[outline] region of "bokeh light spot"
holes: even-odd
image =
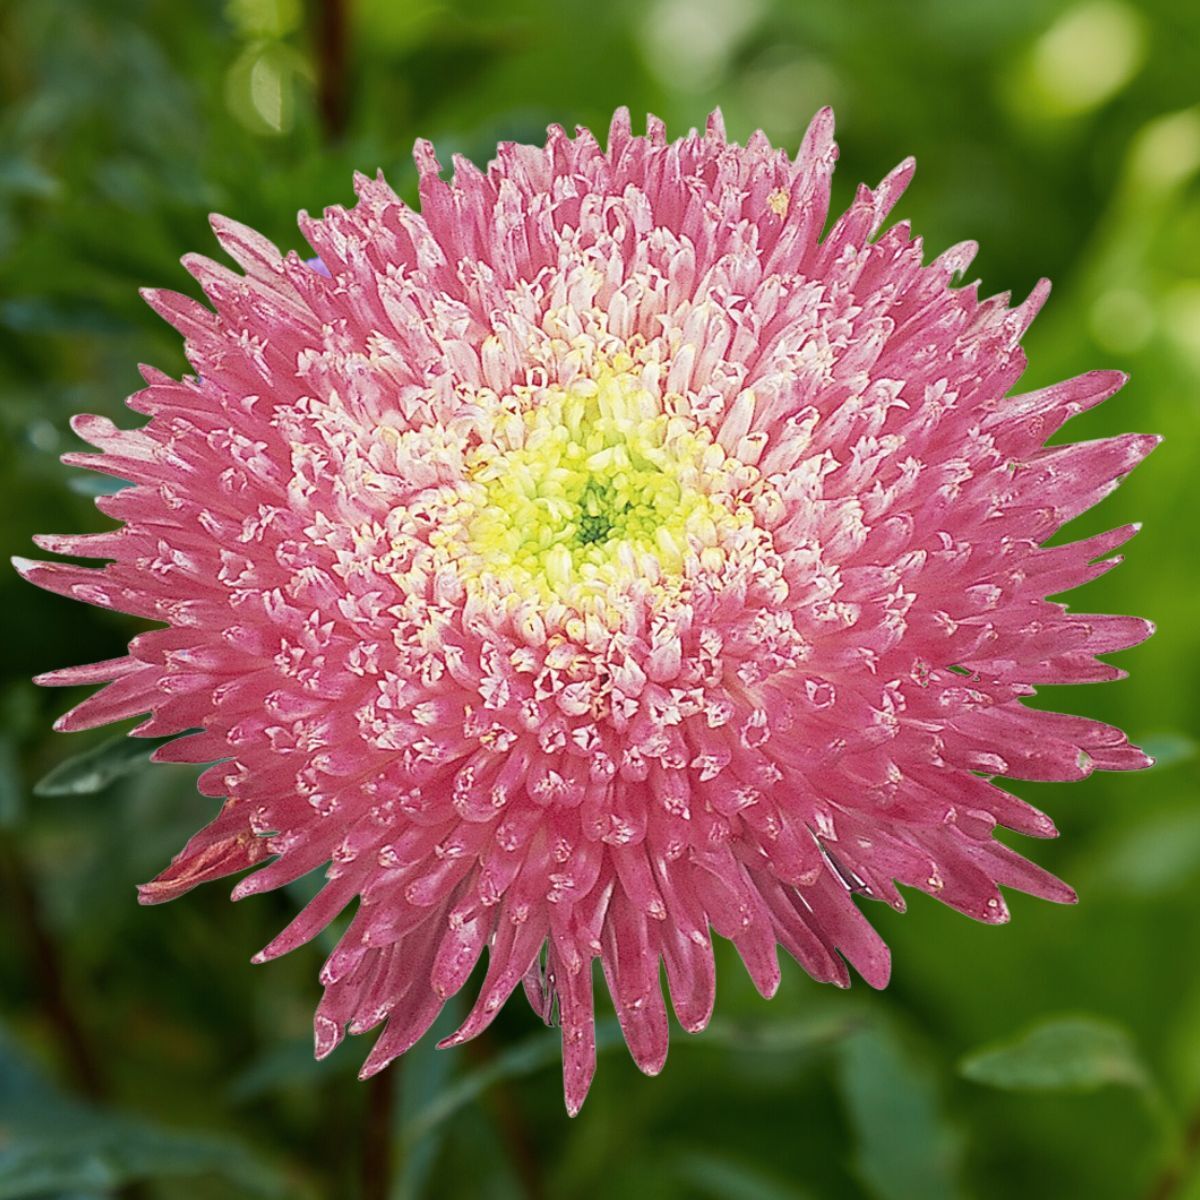
[[[663,83],[686,92],[701,92],[719,82],[724,77],[728,64],[742,39],[755,28],[763,13],[763,0],[657,0],[648,9],[641,28],[641,37],[647,64]]]
[[[1130,353],[1141,349],[1150,338],[1154,327],[1154,313],[1146,297],[1136,290],[1121,288],[1107,291],[1097,298],[1089,315],[1089,325],[1093,338],[1101,348],[1117,353]]]
[[[1116,0],[1092,0],[1070,9],[1039,38],[1030,52],[1026,82],[1032,93],[1030,98],[1040,110],[1054,116],[1073,116],[1091,111],[1113,97],[1131,81],[1144,61],[1146,40],[1143,20],[1133,8]]]

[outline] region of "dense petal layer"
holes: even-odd
[[[1001,886],[1068,903],[1071,889],[993,839],[997,825],[1044,838],[1054,824],[995,784],[994,777],[1065,780],[1147,764],[1118,729],[1026,706],[1035,685],[1115,678],[1102,656],[1138,643],[1152,628],[1134,617],[1077,615],[1050,599],[1101,574],[1136,527],[1049,547],[1046,540],[1114,487],[1157,441],[1142,435],[1046,447],[1065,420],[1113,394],[1124,377],[1103,370],[1017,397],[1022,335],[1048,295],[1044,281],[1018,306],[951,285],[975,253],[967,242],[926,263],[906,224],[882,227],[913,173],[911,159],[857,198],[824,237],[836,144],[824,109],[793,160],[756,134],[744,148],[727,142],[720,120],[673,143],[654,119],[642,138],[618,112],[605,150],[588,132],[552,128],[544,148],[504,144],[485,172],[458,158],[447,181],[428,143],[417,144],[421,212],[406,207],[381,178],[356,177],[357,205],[300,221],[318,259],[307,262],[224,217],[212,226],[242,275],[196,255],[183,260],[211,305],[155,289],[145,299],[183,335],[195,376],[177,382],[150,368],[130,405],[150,419],[134,432],[85,416],[72,426],[97,452],[67,458],[131,484],[98,502],[119,531],[38,539],[47,552],[106,560],[101,567],[19,561],[24,576],[49,590],[162,623],[118,660],[48,673],[43,684],[106,684],[59,721],[69,730],[148,713],[141,735],[189,734],[159,749],[159,760],[212,763],[199,785],[224,805],[141,897],[152,903],[246,868],[235,898],[273,889],[325,865],[327,885],[255,961],[290,952],[355,903],[354,918],[324,967],[315,1050],[327,1055],[345,1034],[384,1026],[363,1072],[373,1074],[413,1044],[486,955],[482,990],[450,1045],[483,1031],[519,983],[542,1018],[562,1024],[566,1104],[578,1112],[594,1072],[593,965],[598,958],[634,1061],[651,1075],[664,1066],[669,1030],[661,973],[683,1028],[702,1030],[714,1006],[713,934],[731,940],[764,996],[779,987],[778,945],[820,981],[887,983],[889,952],[855,905],[859,895],[904,908],[897,883],[921,889],[982,922],[1008,919]]]

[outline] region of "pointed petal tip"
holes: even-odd
[[[915,173],[917,163],[915,157],[910,155],[897,164],[885,177],[876,192],[888,191],[893,203],[903,194]]]
[[[415,1034],[406,1035],[398,1045],[394,1039],[389,1042],[388,1035],[392,1031],[390,1023],[388,1029],[379,1035],[359,1072],[358,1078],[363,1081],[380,1074],[404,1055],[416,1041],[419,1035]]]
[[[1016,884],[1017,889],[1028,894],[1055,904],[1070,906],[1078,903],[1079,897],[1075,889],[1060,879],[1046,871],[1040,871],[1042,877],[1036,890],[1026,887],[1024,883]]]
[[[36,547],[44,551],[50,553],[60,553],[54,548],[61,543],[61,539],[62,535],[38,534],[33,534],[31,539]],[[15,556],[13,562],[15,568]],[[67,553],[65,550],[61,553]]]
[[[342,1027],[327,1017],[318,1014],[314,1019],[314,1056],[317,1061],[325,1059],[340,1043],[344,1035]]]
[[[594,1078],[595,1068],[595,1053],[586,1053],[581,1056],[565,1052],[563,1062],[563,1077],[564,1101],[568,1115],[573,1118],[579,1114],[589,1093]]]
[[[801,156],[806,153],[820,155],[829,151],[833,145],[835,130],[835,119],[833,107],[825,105],[816,112],[810,122],[801,142]]]
[[[1053,281],[1048,277],[1041,277],[1022,303],[1021,307],[1029,312],[1029,322],[1043,306],[1053,290]]]
[[[879,991],[886,989],[889,983],[892,969],[892,959],[890,949],[880,938],[878,945],[869,957],[861,956],[863,960],[853,963],[861,978],[873,989]]]
[[[364,1082],[383,1071],[389,1065],[392,1059],[382,1056],[376,1060],[374,1056],[375,1052],[373,1052],[364,1063],[358,1073],[358,1079]]]
[[[261,965],[284,956],[299,945],[303,943],[303,939],[297,940],[294,935],[289,936],[290,926],[275,939],[251,957],[251,962],[255,965]]]
[[[442,167],[437,155],[432,141],[426,138],[418,138],[414,143],[412,155],[418,170],[418,175],[422,181],[430,177],[437,178],[440,174]]]
[[[145,906],[150,906],[159,904],[171,899],[171,895],[164,894],[163,890],[152,881],[148,883],[136,885],[138,904]]]
[[[76,413],[71,415],[68,421],[69,428],[77,435],[86,440],[88,431],[103,433],[110,433],[116,431],[113,423],[105,418],[85,413]]]
[[[256,889],[249,885],[253,876],[241,880],[232,887],[230,894],[230,898],[232,902],[238,902],[256,894]]]
[[[1103,391],[1103,399],[1109,398],[1122,388],[1129,380],[1130,376],[1122,370],[1101,368],[1090,372],[1076,378],[1093,381]]]
[[[36,560],[19,555],[12,555],[10,559],[11,564],[20,576],[27,581],[33,582],[31,577],[42,564]]]

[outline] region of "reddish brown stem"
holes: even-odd
[[[1144,1200],[1172,1200],[1181,1194],[1181,1190],[1190,1178],[1192,1169],[1200,1152],[1200,1109],[1191,1116],[1185,1131],[1179,1151],[1168,1164],[1152,1181],[1144,1196]]]
[[[348,114],[348,86],[347,63],[348,39],[348,0],[317,0],[317,15],[315,32],[318,85],[317,101],[323,130],[327,141],[338,141],[345,133]]]
[[[527,1200],[545,1200],[546,1190],[537,1150],[514,1091],[504,1080],[497,1080],[487,1091],[485,1099],[498,1128],[512,1165],[521,1183]],[[491,1035],[485,1034],[467,1043],[468,1052],[477,1063],[485,1066],[496,1057]]]
[[[104,1099],[105,1089],[96,1059],[70,1003],[64,981],[59,950],[43,918],[40,904],[31,875],[18,848],[6,839],[0,846],[0,864],[17,926],[24,932],[44,1014],[53,1028],[65,1065],[78,1089],[91,1100]]]
[[[398,1064],[394,1063],[370,1079],[365,1089],[365,1101],[366,1109],[363,1128],[361,1196],[363,1200],[387,1200],[395,1168],[394,1157],[395,1135],[394,1122],[400,1078]]]

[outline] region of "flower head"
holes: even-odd
[[[310,939],[357,899],[355,915],[323,969],[316,1052],[327,1055],[344,1035],[385,1025],[363,1071],[376,1072],[418,1040],[487,951],[486,978],[454,1044],[481,1032],[520,982],[537,1011],[562,1023],[567,1106],[577,1111],[594,1071],[592,961],[599,958],[631,1053],[645,1072],[661,1069],[669,1041],[659,962],[681,1025],[703,1029],[715,995],[712,932],[732,941],[764,996],[778,987],[780,944],[816,979],[848,984],[847,959],[872,986],[887,982],[889,952],[856,907],[855,893],[903,908],[899,881],[986,922],[1008,917],[998,884],[1069,902],[1070,889],[992,838],[995,825],[1049,837],[1051,820],[997,786],[994,776],[1061,781],[1148,763],[1117,728],[1024,706],[1036,685],[1117,678],[1097,656],[1138,643],[1151,629],[1139,618],[1076,615],[1047,599],[1103,573],[1135,526],[1052,548],[1041,543],[1106,494],[1156,443],[1146,435],[1044,447],[1064,420],[1116,392],[1123,377],[1102,371],[1011,397],[1025,362],[1018,342],[1048,292],[1044,282],[1017,308],[951,285],[975,247],[956,245],[926,266],[906,223],[879,230],[913,172],[910,160],[857,199],[823,239],[835,150],[829,111],[817,115],[794,161],[757,133],[744,148],[727,142],[720,122],[671,144],[656,120],[640,138],[618,112],[605,151],[588,132],[551,129],[545,148],[504,144],[486,173],[459,159],[447,183],[428,143],[418,144],[421,212],[406,207],[381,179],[357,178],[358,205],[300,221],[319,269],[222,217],[213,228],[243,275],[196,256],[184,260],[213,305],[154,290],[146,299],[184,335],[196,376],[177,382],[154,370],[129,404],[151,419],[133,432],[84,416],[73,427],[101,453],[66,458],[134,485],[96,502],[121,528],[94,536],[38,538],[46,551],[111,560],[100,568],[21,561],[23,574],[44,588],[160,622],[120,659],[43,675],[44,684],[107,683],[57,723],[70,731],[149,712],[138,735],[177,735],[155,758],[208,764],[200,789],[225,801],[218,815],[141,894],[150,903],[253,866],[233,892],[248,897],[326,866],[325,888],[257,958],[266,961]]]

